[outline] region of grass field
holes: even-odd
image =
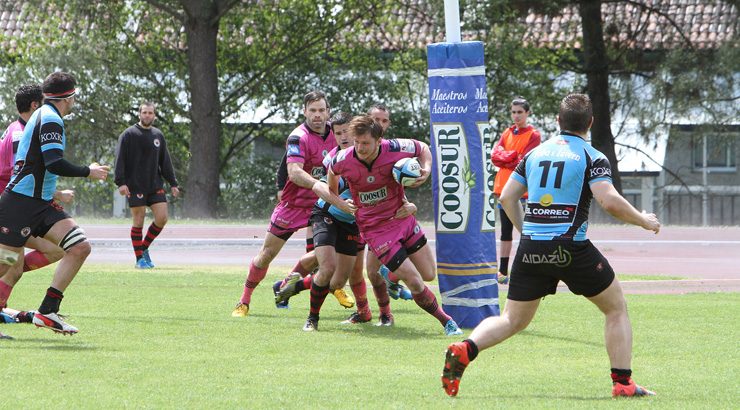
[[[638,400],[611,400],[609,366],[602,340],[603,318],[594,306],[574,295],[564,294],[546,298],[529,329],[479,356],[466,372],[458,399],[447,398],[439,382],[446,344],[461,339],[445,337],[439,324],[411,302],[392,301],[397,326],[383,329],[368,325],[343,326],[338,323],[349,314],[330,295],[323,310],[319,333],[305,333],[300,330],[307,314],[308,294],[296,296],[288,310],[275,310],[269,285],[279,274],[270,274],[255,293],[249,318],[230,318],[230,312],[241,291],[245,272],[235,267],[174,267],[143,271],[113,265],[86,265],[66,293],[62,311],[81,333],[68,338],[26,325],[0,325],[0,330],[17,338],[11,341],[0,340],[0,366],[4,387],[0,394],[0,408],[92,408],[247,408],[326,408],[333,409],[374,408],[523,408],[738,408],[738,340],[739,294],[647,295],[627,296],[635,333],[634,365],[635,379],[658,393],[657,397]],[[18,308],[37,308],[52,273],[47,269],[27,274],[15,289],[10,306]],[[377,306],[371,298],[371,306],[377,316]]]

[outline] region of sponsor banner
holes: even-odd
[[[436,235],[436,247],[440,289],[444,309],[462,327],[474,327],[486,317],[499,314],[495,234],[495,211],[491,196],[493,180],[492,169],[488,167],[492,138],[488,118],[483,45],[480,41],[457,43],[437,43],[428,46],[428,66],[431,121],[431,149],[434,163],[432,177]]]

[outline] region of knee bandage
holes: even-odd
[[[68,251],[69,249],[77,244],[87,240],[84,230],[79,227],[80,226],[75,226],[68,232],[58,244],[64,251]]]
[[[0,264],[5,265],[12,266],[18,261],[19,255],[18,253],[8,249],[4,248],[0,248]]]

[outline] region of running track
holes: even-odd
[[[624,283],[625,292],[633,293],[740,292],[740,227],[716,227],[708,228],[686,227],[664,227],[658,235],[635,227],[617,226],[591,226],[589,230],[589,237],[608,259],[616,272],[622,274],[657,275],[680,277],[684,280],[638,281]],[[191,264],[240,265],[246,267],[261,245],[265,230],[265,226],[218,225],[214,226],[169,224],[153,245],[151,251],[156,264]],[[101,263],[117,263],[134,265],[128,225],[89,225],[84,227],[93,245],[93,252],[87,261]],[[292,237],[272,265],[292,266],[304,251],[305,235],[302,231]],[[434,247],[434,232],[432,227],[425,227],[430,243]]]

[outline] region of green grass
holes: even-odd
[[[16,337],[15,341],[0,341],[0,369],[5,386],[0,395],[1,408],[157,408],[334,408],[522,408],[730,408],[737,407],[740,294],[638,295],[627,297],[635,334],[634,367],[636,380],[659,392],[656,398],[614,401],[610,397],[609,365],[603,345],[603,319],[598,310],[583,299],[567,293],[546,298],[529,329],[483,354],[467,369],[458,399],[445,397],[439,382],[445,345],[460,338],[445,338],[438,323],[411,302],[392,302],[397,324],[392,328],[379,328],[369,325],[346,327],[337,324],[349,314],[329,295],[322,313],[319,333],[301,332],[308,308],[308,294],[294,297],[289,310],[275,310],[269,284],[281,274],[273,272],[256,291],[249,318],[230,318],[230,312],[241,291],[245,270],[232,267],[174,267],[140,271],[117,265],[86,265],[65,294],[62,312],[82,331],[71,338],[25,325],[2,325],[0,329]],[[50,269],[27,274],[14,291],[11,307],[37,307],[50,279]],[[373,299],[370,305],[377,316],[377,307]]]

